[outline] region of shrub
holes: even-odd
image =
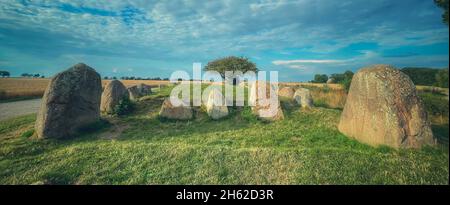
[[[440,123],[445,123],[445,119],[448,123],[449,106],[448,101],[441,95],[439,95],[427,92],[425,92],[419,94],[421,98],[428,113],[431,117],[440,119]]]
[[[115,106],[113,113],[114,114],[121,116],[121,115],[125,115],[133,111],[135,106],[134,103],[128,98],[126,97],[121,100],[120,100],[119,104]]]
[[[248,122],[252,122],[253,123],[258,121],[258,120],[257,116],[252,112],[254,111],[252,111],[250,106],[245,106],[242,111],[241,114],[242,119],[244,119],[248,121]]]
[[[347,92],[349,91],[352,79],[350,78],[348,78],[346,79],[340,82],[342,83],[339,84],[342,84],[343,87],[346,92]]]
[[[443,70],[439,70],[436,74],[436,84],[438,87],[447,88],[449,87],[449,70],[447,69],[441,69]]]

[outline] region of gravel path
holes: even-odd
[[[41,99],[31,99],[33,100],[28,100],[12,102],[4,103],[0,103],[0,121],[10,118],[28,114],[37,113],[40,107]]]

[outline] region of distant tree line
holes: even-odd
[[[445,88],[449,87],[449,68],[441,69],[437,69],[422,67],[406,67],[401,69],[402,72],[409,76],[415,85],[435,86]],[[323,74],[316,74],[311,82],[316,83],[327,83],[328,79],[332,79],[333,83],[337,83],[342,85],[348,92],[354,73],[351,71],[347,71],[343,73],[337,73],[329,75]]]
[[[448,68],[442,69],[437,69],[421,67],[406,67],[401,69],[401,71],[408,75],[411,79],[415,85],[437,86],[438,87],[448,88],[448,82],[449,70]]]
[[[0,76],[3,77],[10,77],[10,73],[7,71],[0,71]]]
[[[163,78],[163,79],[159,77],[149,77],[145,78],[132,76],[123,76],[119,78],[122,80],[169,80],[169,78]],[[112,77],[105,76],[104,79],[107,80],[109,79],[114,80],[118,79],[118,78],[114,76]]]
[[[327,75],[325,74],[317,74],[313,77],[315,78],[310,82],[315,83],[326,83],[328,80],[329,79]]]
[[[43,75],[37,74],[23,73],[22,72],[21,77],[36,78],[45,78],[45,76]]]
[[[344,89],[348,91],[349,88],[354,74],[352,71],[348,70],[343,73],[336,73],[332,74],[329,76],[325,74],[316,74],[311,82],[316,83],[328,83],[326,82],[330,79],[332,79],[333,83],[337,83],[342,85],[344,88]]]

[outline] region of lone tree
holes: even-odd
[[[5,77],[9,77],[10,75],[11,74],[7,71],[0,71],[0,76]]]
[[[258,70],[255,63],[251,62],[248,58],[244,57],[229,56],[229,57],[222,58],[214,60],[215,61],[208,62],[204,69],[206,71],[217,71],[224,79],[227,77],[232,77],[230,76],[225,76],[225,71],[242,71],[242,73],[244,73],[248,71],[252,71],[257,72]],[[233,84],[236,84],[236,80],[234,75],[233,78]]]
[[[449,0],[434,0],[434,1],[438,7],[442,8],[444,11],[444,13],[442,15],[443,22],[448,25],[449,25]]]

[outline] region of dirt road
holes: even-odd
[[[4,103],[0,103],[0,121],[10,118],[19,116],[33,113],[37,113],[39,109],[41,101],[41,99],[31,99],[33,100],[28,100],[12,102]]]

